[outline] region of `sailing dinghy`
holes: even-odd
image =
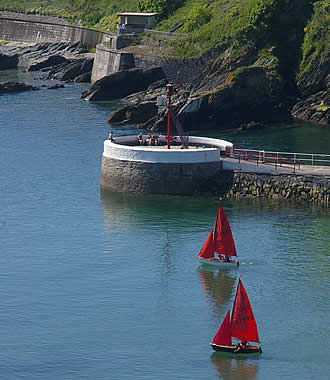
[[[232,259],[232,256],[237,256],[236,250],[230,226],[226,215],[221,205],[219,205],[216,223],[214,233],[212,228],[200,252],[197,257],[201,263],[224,267],[238,266],[239,264],[238,260]],[[213,254],[217,253],[219,255],[217,257]]]
[[[261,347],[257,345],[251,345],[247,343],[248,341],[255,342],[259,342],[258,330],[251,306],[246,292],[240,279],[239,281],[231,317],[231,319],[229,310],[217,333],[211,343],[213,350],[218,351],[236,354],[250,354],[261,353],[262,351]],[[232,343],[232,338],[240,339],[241,343],[234,345]]]

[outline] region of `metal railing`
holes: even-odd
[[[239,162],[244,161],[248,161],[256,163],[257,165],[261,164],[266,165],[270,165],[276,168],[280,167],[287,168],[292,168],[294,172],[298,168],[299,170],[301,164],[300,160],[293,157],[290,157],[285,153],[264,151],[253,150],[237,149],[233,149],[232,157],[239,160]]]
[[[254,150],[240,149],[233,148],[231,156],[232,157],[241,161],[249,161],[254,162],[258,165],[260,164],[267,165],[271,165],[275,167],[283,167],[292,168],[294,171],[304,165],[319,166],[330,166],[330,155],[322,154],[297,153],[285,152],[278,152]]]
[[[180,33],[169,32],[153,30],[154,29],[144,29],[144,32],[152,35],[158,38],[163,38],[172,39],[179,38],[183,38],[188,36],[188,34]]]

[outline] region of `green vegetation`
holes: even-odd
[[[329,44],[330,36],[329,32],[330,16],[330,0],[325,0],[321,1],[317,1],[314,5],[314,12],[312,18],[305,28],[305,36],[302,51],[302,58],[299,69],[298,80],[307,72],[311,70],[317,59],[324,56],[327,52],[329,48]]]
[[[3,10],[19,12],[24,12],[28,14],[39,14],[64,18],[71,22],[75,20],[80,20],[84,26],[91,27],[98,25],[102,28],[107,29],[114,29],[118,12],[127,11],[139,11],[137,0],[0,0],[0,10]]]
[[[45,15],[52,15],[65,18],[70,22],[80,20],[85,26],[111,30],[115,28],[118,12],[127,11],[157,12],[159,22],[156,29],[166,31],[189,33],[188,37],[179,39],[172,44],[175,54],[187,57],[196,56],[211,51],[221,52],[229,48],[236,52],[244,46],[253,46],[259,50],[273,46],[278,46],[283,49],[287,49],[286,41],[288,29],[296,27],[295,33],[301,33],[301,44],[305,35],[303,47],[303,57],[300,67],[300,72],[307,70],[313,63],[318,55],[324,53],[329,45],[328,29],[330,0],[301,0],[296,3],[292,0],[0,0],[0,10],[22,11],[28,13],[37,13]],[[290,20],[285,20],[286,15],[284,9],[289,9],[291,4],[292,16]],[[284,70],[295,65],[288,61]],[[298,3],[301,10],[295,11]],[[312,3],[315,10],[312,18]]]

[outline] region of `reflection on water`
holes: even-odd
[[[231,354],[219,353],[212,353],[211,360],[215,367],[217,371],[219,378],[225,380],[252,380],[256,378],[257,372],[257,366],[258,362],[256,358],[240,358],[242,357],[233,358]]]
[[[224,314],[226,310],[225,303],[231,299],[233,295],[236,279],[225,270],[209,268],[205,266],[200,266],[198,269],[201,283],[204,291],[214,304],[217,311],[217,314],[222,315]]]

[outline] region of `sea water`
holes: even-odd
[[[140,133],[135,127],[111,127],[105,121],[116,103],[89,103],[80,99],[81,91],[89,87],[81,84],[65,84],[64,88],[4,95],[0,97],[0,379],[165,379],[329,379],[329,363],[330,211],[325,205],[259,200],[221,200],[222,205],[229,219],[241,264],[238,269],[222,270],[201,266],[196,257],[215,221],[219,199],[213,198],[120,194],[101,190],[99,184],[103,142],[112,128],[115,136]],[[330,129],[307,124],[277,126],[254,132],[217,131],[208,135],[233,141],[236,147],[282,151],[320,153],[330,154]],[[231,309],[239,277],[246,288],[258,326],[263,352],[260,356],[234,358],[214,353],[209,345],[227,312]],[[31,74],[11,70],[0,73],[0,81],[16,80],[39,85],[43,84]]]

